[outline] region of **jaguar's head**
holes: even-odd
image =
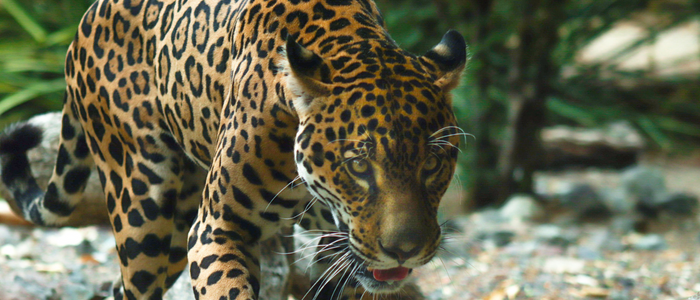
[[[290,39],[287,44],[286,86],[294,95],[293,103],[300,120],[295,146],[295,158],[299,174],[313,195],[331,208],[336,224],[347,236],[346,268],[352,270],[355,277],[368,291],[376,293],[392,292],[400,288],[411,269],[422,265],[433,259],[441,239],[441,230],[437,220],[438,205],[454,173],[461,131],[457,126],[451,106],[450,90],[457,85],[466,62],[466,45],[461,35],[454,31],[447,32],[441,42],[423,56],[417,57],[404,51],[387,41],[365,41],[354,43],[330,57],[324,57],[304,48]]]

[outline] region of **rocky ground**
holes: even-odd
[[[451,228],[443,250],[434,262],[415,271],[412,276],[428,299],[481,299],[488,300],[511,299],[689,299],[700,292],[700,228],[697,215],[697,197],[700,193],[700,169],[695,161],[671,164],[655,160],[650,167],[636,167],[623,172],[591,170],[539,173],[537,179],[538,200],[523,196],[515,196],[501,209],[462,215],[448,215],[447,226]],[[0,300],[62,299],[105,299],[118,270],[109,229],[102,227],[51,229],[0,225]],[[169,299],[192,299],[187,281],[182,279],[169,294]],[[446,199],[447,211],[451,206],[450,199]]]

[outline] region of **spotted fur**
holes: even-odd
[[[375,281],[370,270],[422,266],[434,256],[441,236],[435,213],[454,171],[460,133],[453,115],[449,91],[457,85],[466,60],[465,40],[455,31],[446,33],[441,43],[420,57],[401,50],[388,34],[375,4],[369,0],[97,0],[85,15],[66,57],[66,90],[60,147],[53,176],[46,190],[40,190],[29,169],[25,152],[41,139],[40,132],[29,124],[9,129],[0,137],[2,180],[12,191],[26,218],[41,225],[67,224],[76,209],[80,210],[81,194],[91,170],[96,169],[103,186],[121,265],[122,281],[114,287],[115,299],[160,299],[188,263],[195,296],[199,299],[257,299],[259,288],[259,242],[295,222],[322,232],[311,295],[318,299],[360,299],[363,295],[395,293],[403,283]]]

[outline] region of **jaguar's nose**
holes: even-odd
[[[379,233],[376,240],[373,244],[378,253],[385,258],[391,258],[403,264],[410,261],[409,266],[422,262],[416,261],[418,257],[431,255],[426,250],[433,251],[432,247],[440,235],[440,229],[435,214],[423,199],[417,195],[424,194],[419,191],[413,191],[414,187],[407,186],[403,190],[408,192],[402,193],[396,192],[385,196],[382,200],[383,205],[379,215],[380,220]]]
[[[385,254],[391,258],[397,260],[399,264],[403,264],[407,260],[417,255],[423,247],[423,244],[418,241],[412,240],[405,240],[398,242],[389,241],[386,245],[380,238],[378,242],[380,250]]]

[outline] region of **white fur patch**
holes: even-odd
[[[450,48],[447,45],[443,44],[439,44],[432,49],[432,50],[439,55],[444,57],[448,57],[452,55]]]

